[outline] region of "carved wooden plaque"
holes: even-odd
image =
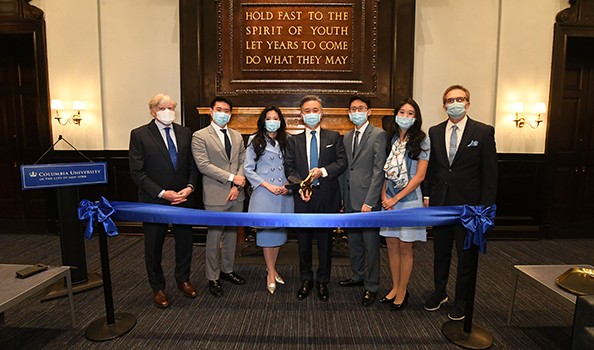
[[[216,80],[217,95],[284,94],[315,93],[320,94],[360,94],[370,96],[377,96],[377,82],[376,63],[378,0],[288,1],[220,0],[218,4],[218,68]]]

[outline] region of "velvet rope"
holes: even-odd
[[[212,226],[235,226],[305,228],[320,227],[341,228],[356,227],[395,227],[418,226],[437,226],[461,223],[466,227],[471,238],[466,239],[482,248],[486,249],[486,231],[493,226],[493,221],[495,214],[495,205],[487,208],[467,206],[449,206],[407,209],[362,213],[340,214],[251,213],[237,212],[217,212],[154,204],[131,202],[113,201],[110,206],[114,212],[110,217],[117,221],[134,221],[141,222]],[[100,202],[110,204],[103,196]],[[81,219],[92,220],[93,216]]]

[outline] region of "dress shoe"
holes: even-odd
[[[218,280],[214,280],[216,281],[209,281],[209,292],[216,297],[221,297],[223,294],[223,290]]]
[[[355,281],[351,279],[346,279],[348,280],[343,280],[339,281],[339,285],[343,287],[361,286],[365,285],[363,281]]]
[[[155,305],[160,308],[165,308],[169,306],[169,302],[163,290],[159,290],[159,291],[154,292],[153,298],[154,302]]]
[[[284,285],[285,283],[285,282],[281,276],[277,274],[276,276],[275,274],[275,279],[276,283],[278,283]]]
[[[267,284],[267,290],[271,293],[269,294],[274,294],[276,290],[276,283],[271,283]]]
[[[386,304],[392,304],[395,299],[395,297],[391,298],[387,298],[387,293],[385,296],[379,299],[379,303]]]
[[[178,284],[178,288],[182,291],[185,296],[189,298],[195,298],[197,295],[197,293],[193,286],[191,285],[189,281],[185,281],[187,282],[180,283]]]
[[[309,295],[310,291],[312,287],[312,282],[308,281],[303,281],[301,287],[298,291],[297,294],[297,298],[298,300],[302,300],[306,299]]]
[[[390,305],[390,309],[391,311],[395,311],[402,310],[406,304],[409,297],[409,293],[407,290],[405,296],[403,300],[400,304],[391,303]]]
[[[285,283],[285,282],[282,277],[277,273],[279,272],[276,272],[275,279],[276,283],[284,285]],[[268,273],[268,269],[266,269],[267,274]]]
[[[327,284],[319,283],[317,285],[318,295],[319,299],[323,301],[328,301],[329,297],[329,292]]]
[[[362,298],[362,303],[364,306],[368,306],[372,305],[375,300],[376,296],[376,294],[378,293],[367,290],[365,290],[365,291]]]
[[[220,274],[220,278],[224,280],[226,280],[234,284],[239,285],[245,284],[246,280],[234,273],[235,272],[225,273],[221,272]]]

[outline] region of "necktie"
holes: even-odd
[[[229,137],[227,133],[227,129],[221,129],[221,131],[224,135],[225,143],[225,149],[228,159],[232,158],[231,157],[231,145]]]
[[[166,137],[168,149],[172,163],[175,169],[177,166],[177,152],[175,144],[172,139],[170,135],[170,132],[171,128],[169,127],[165,127],[167,128],[164,128],[166,135]]]
[[[310,146],[310,170],[314,168],[318,167],[318,148],[317,144],[316,131],[311,131],[312,139],[311,137]],[[318,184],[318,180],[316,179],[313,184],[316,185]]]
[[[359,137],[360,131],[355,131],[355,135],[354,139],[352,155],[353,159],[355,156],[355,155],[358,145],[359,141]]]
[[[456,131],[458,128],[455,124],[452,128],[450,140],[449,151],[449,157],[448,155],[449,164],[451,165],[454,159],[457,149],[457,131]]]

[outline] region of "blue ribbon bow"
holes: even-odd
[[[95,203],[85,199],[84,199],[79,203],[78,214],[79,220],[86,220],[87,223],[84,234],[89,241],[93,235],[93,229],[95,221],[102,223],[106,233],[109,236],[117,236],[118,234],[117,228],[110,216],[116,212],[108,201],[102,196],[99,202]]]
[[[471,248],[473,244],[479,247],[480,252],[486,253],[486,232],[494,227],[494,221],[496,210],[496,205],[492,205],[487,207],[481,205],[479,206],[475,206],[463,205],[462,212],[460,216],[461,224],[468,230],[465,237],[464,250],[467,250]]]

